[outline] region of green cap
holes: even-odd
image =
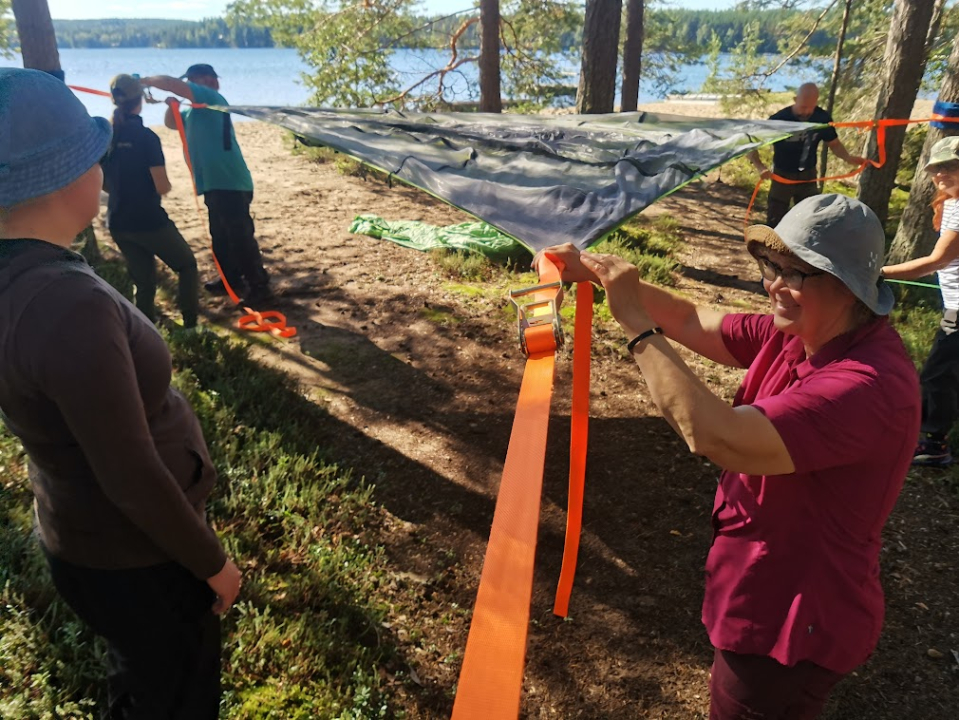
[[[138,100],[143,97],[143,90],[139,80],[134,76],[127,74],[121,74],[116,76],[111,80],[110,89],[114,104],[131,101]]]
[[[928,163],[924,166],[924,170],[929,170],[932,166],[955,161],[959,161],[959,136],[950,136],[942,139],[936,142],[931,149]]]

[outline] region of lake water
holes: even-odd
[[[305,104],[310,94],[301,81],[301,74],[309,70],[293,49],[164,49],[150,48],[60,49],[61,62],[68,83],[106,91],[111,78],[118,73],[135,73],[141,76],[163,74],[178,76],[190,65],[199,62],[211,63],[221,76],[221,91],[229,102],[236,105],[292,106]],[[441,66],[444,60],[437,50],[400,50],[394,56],[394,66],[400,73],[414,73]],[[708,68],[701,63],[683,67],[677,91],[697,92],[708,75]],[[113,112],[109,99],[83,93],[78,93],[91,114],[108,116]],[[773,79],[771,90],[781,90],[794,86],[810,76],[808,70],[797,70]],[[457,100],[470,100],[469,81],[475,81],[477,71],[474,65],[462,67],[463,74],[455,91]],[[143,115],[147,125],[161,124],[165,105],[145,105]],[[0,58],[0,66],[21,66],[20,57]],[[640,103],[661,99],[641,90]],[[571,77],[575,77],[579,70],[578,66],[570,68]],[[158,100],[165,94],[156,92]]]

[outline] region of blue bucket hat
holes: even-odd
[[[112,131],[109,121],[101,117],[91,118],[82,103],[62,81],[45,72],[13,68],[0,68],[0,207],[8,208],[29,200],[57,191],[78,179],[100,160],[109,147]]]

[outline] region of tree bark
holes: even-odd
[[[621,112],[631,112],[637,109],[644,37],[644,22],[645,0],[628,0],[627,11],[626,33],[623,57],[623,77],[621,95]]]
[[[852,0],[845,0],[840,32],[837,42],[833,68],[831,76],[829,90],[825,109],[831,115],[835,104],[835,100],[839,79],[843,54],[843,49],[851,12]],[[820,174],[823,178],[828,176],[828,147],[823,143],[820,159]],[[821,190],[824,183],[820,183]]]
[[[938,236],[932,225],[933,212],[931,204],[936,192],[931,179],[923,170],[932,146],[943,137],[959,135],[959,123],[946,123],[946,129],[929,127],[926,138],[915,173],[909,197],[889,252],[888,263],[899,263],[915,257],[928,255],[933,248]],[[938,99],[944,102],[959,103],[959,34],[954,40],[943,78]]]
[[[884,55],[882,81],[874,115],[875,119],[896,118],[908,118],[913,108],[927,60],[926,45],[936,0],[896,0],[890,24],[890,30]],[[886,128],[886,163],[880,169],[868,166],[860,177],[858,198],[875,211],[883,223],[888,218],[888,204],[894,184],[905,135],[905,126]],[[875,129],[869,138],[866,155],[874,158],[878,156],[877,135]]]
[[[622,8],[622,0],[587,0],[583,39],[582,62],[577,97],[577,112],[589,114],[612,112],[614,107],[616,72]]]
[[[12,0],[12,7],[20,43],[24,68],[42,70],[63,79],[55,33],[48,5],[46,0]]]
[[[500,25],[500,13],[499,0],[480,0],[481,46],[479,63],[480,85],[480,97],[479,108],[480,112],[502,113],[502,107],[500,77],[500,43],[499,39]]]

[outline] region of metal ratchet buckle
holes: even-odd
[[[517,327],[520,346],[525,355],[529,356],[525,333],[527,329],[551,324],[557,349],[563,344],[563,335],[556,300],[557,292],[548,300],[534,300],[527,302],[522,302],[518,299],[548,290],[559,290],[561,286],[561,281],[557,281],[509,291],[509,300],[515,307],[517,311]]]

